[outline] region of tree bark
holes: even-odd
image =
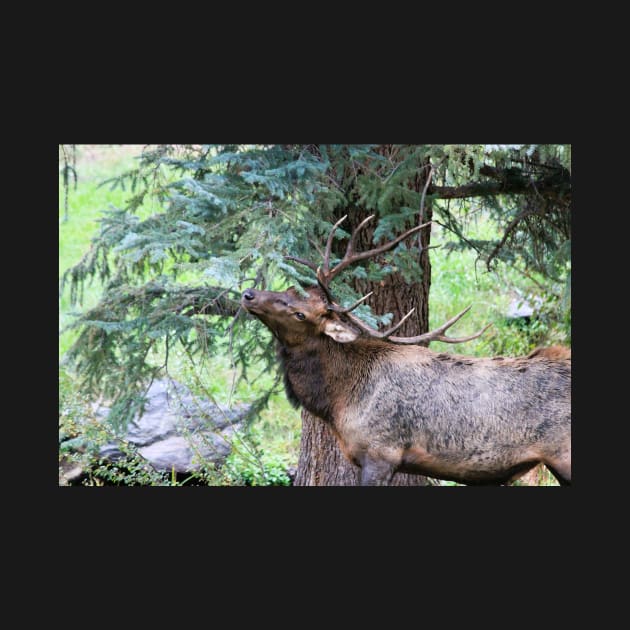
[[[394,313],[393,323],[399,321],[409,310],[416,308],[413,314],[396,333],[403,336],[417,335],[428,331],[429,314],[428,309],[431,272],[428,250],[430,239],[430,228],[421,229],[419,238],[412,237],[407,244],[416,243],[423,276],[416,282],[407,284],[400,273],[394,272],[378,283],[358,279],[354,280],[354,289],[362,295],[375,291],[368,301],[375,314]],[[294,486],[335,486],[358,485],[360,469],[349,461],[340,451],[337,440],[326,423],[306,410],[302,410],[302,431],[298,466]],[[341,209],[337,212],[337,218],[348,215],[343,227],[349,232],[371,213],[352,206]],[[431,485],[425,476],[397,473],[393,476],[390,486],[402,486]],[[373,221],[359,235],[356,252],[372,248],[372,238],[377,222]],[[432,214],[430,205],[425,202],[423,216],[418,217],[419,223],[430,221]],[[421,192],[425,181],[422,176],[426,169],[418,174],[413,186]],[[345,251],[346,242],[334,241],[340,251],[334,252],[341,257]],[[414,226],[409,224],[406,229]]]

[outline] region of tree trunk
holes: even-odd
[[[357,279],[353,282],[355,290],[362,295],[375,291],[368,301],[373,311],[378,315],[390,312],[394,314],[393,325],[414,307],[414,313],[395,334],[403,336],[414,336],[428,331],[428,301],[431,277],[431,268],[427,249],[430,239],[430,228],[421,229],[419,240],[414,237],[410,238],[408,245],[419,242],[420,261],[422,276],[417,283],[407,284],[399,272],[394,272],[378,283]],[[360,469],[349,461],[340,451],[337,441],[324,421],[303,409],[302,414],[302,431],[298,466],[294,486],[335,486],[358,485]],[[337,218],[347,214],[343,227],[350,233],[369,213],[355,207],[346,207],[337,211]],[[393,476],[390,486],[407,486],[430,485],[425,476],[397,473]],[[359,235],[356,252],[372,248],[372,236],[378,221],[374,220]],[[429,203],[425,203],[423,216],[419,218],[419,223],[430,221],[432,214]],[[340,251],[334,252],[341,257],[345,251],[346,242],[334,241]],[[413,187],[421,191],[424,184],[420,173]]]

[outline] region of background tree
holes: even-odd
[[[162,145],[144,150],[138,167],[107,183],[112,186],[127,186],[131,192],[126,207],[105,212],[100,231],[82,261],[65,273],[62,284],[79,303],[84,282],[97,276],[105,285],[101,301],[77,319],[78,338],[67,356],[87,394],[107,396],[113,403],[110,420],[119,427],[143,407],[143,395],[151,379],[167,367],[171,350],[177,343],[193,361],[208,354],[231,352],[243,378],[251,378],[251,369],[270,370],[274,364],[273,342],[263,328],[239,314],[238,296],[246,287],[274,288],[315,283],[311,271],[289,263],[284,255],[316,260],[317,250],[338,218],[349,215],[335,242],[341,252],[344,237],[368,214],[377,214],[359,245],[365,247],[432,218],[458,237],[455,248],[472,248],[488,269],[505,262],[536,281],[564,315],[566,331],[570,329],[570,147],[566,145],[281,145],[259,146],[215,145]],[[374,289],[373,298],[356,313],[373,326],[384,325],[415,307],[414,316],[405,322],[402,335],[428,331],[431,230],[427,229],[381,258],[346,270],[334,283],[335,296],[348,303]],[[296,484],[355,484],[357,472],[342,457],[323,423],[303,412],[302,446]],[[474,212],[485,212],[499,225],[499,237],[486,241],[468,238],[467,223]],[[147,196],[157,200],[159,211],[140,219],[138,211]],[[398,474],[392,483],[405,485],[426,483],[424,478]],[[253,408],[254,415],[280,387],[278,379]],[[154,351],[159,349],[160,362],[151,359]]]
[[[426,202],[426,187],[429,183],[430,165],[421,148],[388,145],[362,148],[340,147],[335,148],[332,168],[327,172],[337,189],[345,191],[333,210],[333,222],[347,215],[343,227],[349,234],[373,212],[381,218],[381,224],[377,227],[372,223],[359,233],[357,251],[369,250],[380,235],[394,236],[394,232],[431,220],[431,207]],[[420,235],[401,246],[394,265],[392,256],[384,255],[374,261],[370,269],[349,272],[347,281],[358,296],[373,292],[370,302],[372,312],[381,316],[391,314],[397,321],[414,308],[413,315],[401,326],[400,335],[410,335],[428,331],[428,309],[431,274],[428,250],[431,231],[425,228]],[[334,437],[325,423],[303,409],[300,456],[295,485],[358,485],[359,471],[342,454]],[[423,476],[396,473],[390,485],[426,485],[427,481]],[[338,238],[335,253],[341,258],[345,250],[345,243]],[[318,147],[310,150],[319,155]],[[397,266],[401,264],[408,277]]]

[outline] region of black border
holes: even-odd
[[[560,551],[566,548],[563,536],[570,528],[578,511],[573,507],[583,500],[590,474],[583,455],[577,457],[576,480],[571,487],[537,490],[503,488],[429,489],[407,488],[101,488],[59,488],[53,469],[58,441],[50,419],[50,406],[45,398],[42,412],[47,430],[32,436],[36,447],[42,449],[37,461],[47,463],[34,481],[38,489],[44,487],[58,519],[56,531],[61,539],[72,522],[74,536],[82,526],[100,540],[143,540],[150,536],[179,542],[230,541],[267,548],[272,543],[301,554],[325,540],[344,545],[343,557],[354,550],[358,538],[368,536],[369,545],[398,547],[397,543],[405,539],[421,549],[468,545],[469,552],[473,545],[546,547],[552,539]],[[528,107],[517,108],[512,101],[501,107],[486,104],[477,107],[460,101],[448,111],[442,103],[457,96],[437,91],[420,103],[414,96],[387,99],[388,108],[362,94],[346,94],[339,109],[303,95],[277,102],[254,90],[248,99],[241,93],[194,115],[181,107],[148,119],[132,109],[130,117],[111,120],[101,108],[95,124],[93,111],[77,126],[64,119],[58,129],[64,142],[109,144],[113,139],[130,143],[221,141],[262,142],[281,141],[358,142],[471,142],[527,142],[566,143],[572,130],[560,102],[546,120],[532,119]],[[578,331],[580,318],[574,315],[586,306],[578,294],[581,248],[576,219],[573,240],[573,342],[577,349],[578,384],[573,391],[575,399],[585,395],[580,368],[584,350]],[[42,258],[54,255],[47,228],[40,233]],[[57,374],[57,368],[45,370],[44,382],[51,387],[51,404],[59,391],[49,374]],[[57,293],[57,276],[46,281],[52,302]],[[50,342],[51,357],[58,357],[52,330],[44,335]],[[48,192],[42,188],[42,208],[47,206]],[[573,406],[581,414],[583,407],[578,399]],[[586,439],[578,430],[577,446]]]

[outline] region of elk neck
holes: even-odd
[[[310,339],[299,345],[291,346],[278,342],[277,352],[283,372],[285,389],[288,399],[295,408],[302,406],[312,413],[329,422],[334,423],[335,415],[349,403],[359,400],[374,368],[386,355],[397,350],[392,345],[378,340],[360,339],[350,343],[341,344],[323,335],[315,339]]]

